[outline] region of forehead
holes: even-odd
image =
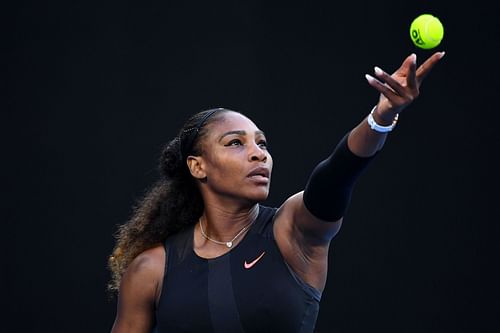
[[[212,127],[210,131],[213,135],[217,136],[229,131],[233,131],[240,130],[252,133],[259,130],[255,123],[245,116],[241,114],[234,112],[229,111],[223,114],[221,118],[218,121],[214,122]]]

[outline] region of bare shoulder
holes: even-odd
[[[163,271],[163,266],[165,263],[165,250],[162,244],[158,244],[151,248],[146,250],[137,256],[130,264],[129,269],[135,272],[151,273],[159,268]]]
[[[165,259],[166,257],[164,248],[162,244],[158,244],[151,248],[144,251],[137,256],[130,264],[127,270],[126,274],[141,275],[145,276],[149,275],[154,276],[159,275],[157,274],[163,275],[164,265],[165,267]]]
[[[153,325],[155,304],[161,285],[165,263],[165,252],[162,245],[158,245],[144,251],[135,258],[128,266],[122,278],[119,291],[117,315],[112,330],[113,333],[135,332],[150,332]]]
[[[166,258],[165,251],[163,245],[159,244],[140,253],[129,265],[123,276],[121,289],[127,289],[131,291],[141,292],[145,295],[149,295],[153,299],[157,299],[158,295],[161,290]]]
[[[141,301],[145,303],[153,304],[157,301],[161,291],[165,265],[165,251],[163,245],[159,244],[140,253],[128,266],[122,278],[120,289],[119,293],[122,299],[134,302]]]

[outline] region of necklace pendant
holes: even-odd
[[[232,241],[228,241],[227,243],[226,241],[226,246],[229,248],[231,248],[233,244],[233,242]]]

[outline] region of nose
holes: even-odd
[[[258,145],[254,143],[251,146],[249,153],[249,160],[252,161],[260,161],[265,162],[267,159],[267,153],[265,149],[263,149]]]

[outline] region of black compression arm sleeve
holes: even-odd
[[[347,140],[349,133],[347,133],[339,143],[332,154],[326,159],[317,165],[310,177],[304,191],[303,198],[306,208],[315,216],[326,221],[336,221],[343,217],[349,205],[353,188],[356,181],[377,154],[370,157],[359,157],[350,151],[347,144]]]

